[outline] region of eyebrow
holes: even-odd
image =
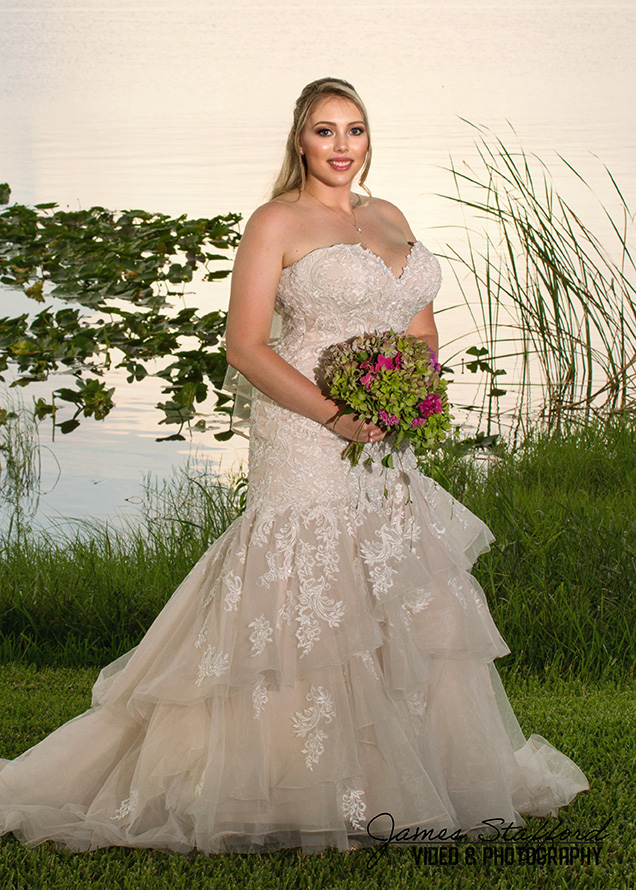
[[[326,121],[318,121],[313,124],[313,126],[316,126],[320,124],[328,124],[334,127],[335,123],[336,122]],[[357,121],[352,121],[348,123],[348,126],[351,126],[355,124],[364,124],[364,120],[355,120]]]

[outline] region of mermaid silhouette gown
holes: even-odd
[[[13,761],[0,761],[0,833],[11,831],[30,846],[49,838],[76,851],[111,845],[219,852],[295,847],[312,853],[330,846],[345,850],[377,814],[390,813],[373,821],[373,835],[408,826],[437,832],[469,831],[489,819],[522,826],[521,813],[545,816],[589,787],[579,767],[537,735],[524,739],[491,661],[509,651],[490,616],[482,590],[468,571],[493,538],[486,526],[433,481],[420,474],[406,449],[392,470],[379,464],[387,443],[368,446],[377,458],[369,467],[340,459],[345,439],[257,394],[252,405],[248,497],[245,511],[207,551],[173,595],[137,647],[102,670],[94,686],[92,706]],[[415,242],[399,279],[379,256],[358,244],[338,244],[312,251],[282,272],[276,305],[283,322],[277,352],[313,381],[327,345],[370,330],[401,329],[435,296],[440,284],[440,265],[425,245]]]

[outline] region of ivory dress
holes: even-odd
[[[390,812],[394,826],[469,831],[487,819],[522,825],[521,813],[544,816],[589,787],[579,767],[537,735],[524,739],[491,661],[509,651],[493,622],[482,591],[468,570],[493,538],[486,526],[437,484],[419,473],[406,449],[393,470],[379,464],[387,443],[366,446],[378,456],[371,467],[340,459],[346,441],[318,423],[283,408],[259,393],[252,406],[247,508],[195,565],[136,648],[105,668],[93,686],[93,706],[13,761],[0,761],[0,832],[13,831],[30,846],[49,838],[76,851],[111,845],[219,852],[300,846],[306,852],[349,847],[350,837],[366,837],[366,824],[378,814]],[[438,292],[441,268],[431,251],[416,241],[399,279],[379,256],[358,244],[338,244],[313,251],[282,271],[276,305],[283,324],[277,351],[311,380],[316,380],[323,350],[332,343],[371,330],[402,329]],[[384,816],[372,824],[376,838],[391,823]]]

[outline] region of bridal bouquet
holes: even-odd
[[[344,404],[341,414],[354,413],[390,432],[385,440],[392,449],[381,461],[385,466],[393,466],[392,455],[406,438],[415,455],[419,457],[445,439],[451,420],[445,380],[440,376],[441,368],[434,353],[418,338],[391,330],[368,333],[331,346],[326,352],[323,368],[325,381],[331,398]],[[349,457],[356,465],[366,444],[361,442],[351,442],[343,452],[343,457]]]

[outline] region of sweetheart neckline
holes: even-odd
[[[410,249],[406,256],[401,274],[397,277],[392,269],[381,256],[369,248],[363,245],[359,242],[341,242],[316,248],[308,252],[282,269],[282,273],[292,268],[310,256],[321,251],[331,250],[338,247],[348,247],[359,248],[365,253],[369,254],[381,263],[383,267],[387,270],[395,282],[402,282],[409,266],[412,255],[417,244],[423,246],[422,241],[416,240],[413,242],[408,242]]]

